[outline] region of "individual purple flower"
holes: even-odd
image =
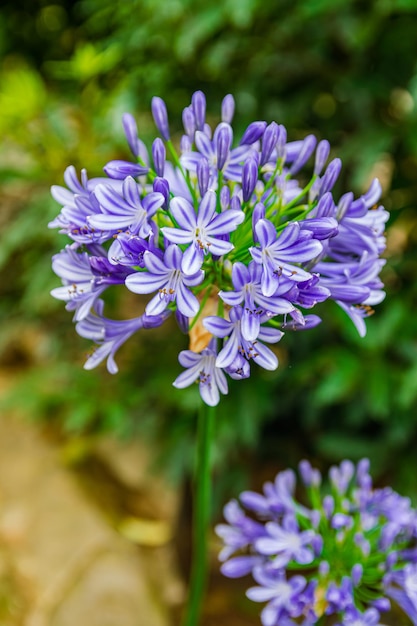
[[[283,334],[281,331],[271,328],[261,327],[256,339],[249,341],[244,338],[242,331],[242,318],[243,312],[241,307],[235,307],[229,312],[230,322],[224,319],[216,316],[209,316],[204,319],[204,326],[216,337],[227,338],[223,348],[219,353],[216,362],[217,367],[225,368],[231,365],[239,353],[248,360],[252,359],[261,367],[268,370],[275,370],[278,366],[278,360],[275,354],[261,342],[261,340],[271,343],[275,343],[279,341]],[[260,322],[265,321],[261,317]]]
[[[311,278],[311,274],[297,265],[311,260],[322,252],[322,247],[320,242],[312,238],[312,233],[308,231],[301,231],[299,224],[295,223],[290,224],[277,236],[276,228],[269,220],[263,219],[256,224],[255,231],[261,248],[253,247],[249,249],[250,253],[255,262],[263,266],[262,283],[262,289],[265,296],[272,296],[276,291],[279,285],[281,275],[295,281],[303,282]]]
[[[379,278],[379,273],[386,261],[382,259],[376,259],[364,252],[360,260],[345,263],[325,262],[321,262],[313,268],[320,273],[321,277],[320,281],[322,285],[328,288],[334,300],[351,303],[376,304],[383,300],[385,295],[382,289],[383,285]]]
[[[86,170],[81,171],[81,182],[79,181],[74,167],[70,166],[65,170],[64,179],[68,188],[56,185],[51,186],[51,193],[55,200],[63,205],[61,213],[47,225],[51,228],[59,228],[61,233],[66,234],[75,241],[82,244],[101,243],[109,238],[109,234],[95,231],[88,222],[88,217],[101,211],[93,192],[97,185],[105,182],[117,190],[121,190],[122,182],[101,178],[88,179]]]
[[[191,244],[184,253],[181,267],[184,273],[192,275],[199,271],[204,261],[204,255],[208,253],[221,256],[231,251],[234,245],[218,237],[232,232],[244,219],[244,212],[231,209],[220,214],[216,214],[216,196],[214,192],[209,190],[202,199],[196,214],[191,204],[185,198],[173,198],[170,205],[170,211],[175,221],[179,227],[165,227],[161,229],[165,237],[171,242],[179,244]]]
[[[139,272],[129,275],[126,279],[126,285],[131,292],[143,294],[158,292],[146,306],[145,311],[147,315],[158,315],[164,311],[171,302],[175,302],[178,309],[185,317],[195,317],[201,305],[195,295],[189,289],[201,283],[204,277],[202,269],[191,275],[185,275],[181,269],[183,254],[177,245],[173,244],[166,248],[163,259],[149,251],[145,252],[143,257],[144,265],[147,271]]]
[[[320,274],[313,274],[309,280],[302,282],[292,283],[290,288],[285,295],[287,299],[291,301],[294,304],[309,309],[314,307],[318,303],[327,300],[331,295],[331,291],[320,283]]]
[[[134,319],[118,321],[106,318],[102,315],[103,311],[103,302],[97,302],[94,313],[89,313],[85,318],[78,322],[76,327],[77,332],[80,336],[94,341],[98,346],[90,355],[85,363],[84,368],[88,370],[94,368],[105,359],[107,359],[107,368],[110,374],[114,374],[118,372],[118,368],[114,358],[117,351],[134,333],[143,328],[150,328],[160,326],[165,320],[169,314],[165,312],[157,316],[151,316],[143,315]]]
[[[263,555],[274,555],[272,562],[273,566],[278,569],[286,566],[292,560],[300,564],[310,564],[314,559],[314,555],[311,544],[315,533],[311,530],[301,532],[296,519],[289,515],[284,517],[281,524],[274,522],[269,522],[264,526],[268,535],[255,541],[255,548]]]
[[[236,501],[233,500],[224,507],[224,516],[228,524],[218,524],[216,527],[216,534],[223,539],[226,545],[220,553],[219,558],[222,562],[228,559],[237,551],[248,546],[261,537],[266,536],[264,525],[257,522],[248,517]],[[252,566],[249,571],[253,568],[254,564],[252,560]]]
[[[302,612],[304,607],[301,593],[304,589],[306,585],[306,579],[302,576],[294,576],[287,581],[285,574],[282,570],[267,569],[262,567],[256,567],[253,572],[254,577],[259,586],[249,588],[246,593],[247,597],[256,602],[263,602],[268,601],[267,605],[263,610],[261,614],[261,619],[263,626],[274,626],[280,623],[282,619],[293,617],[298,617]]]
[[[141,237],[146,237],[150,235],[151,231],[150,219],[164,203],[164,196],[156,192],[151,192],[143,198],[141,198],[139,187],[132,177],[128,176],[123,182],[123,198],[111,188],[105,185],[100,185],[96,187],[94,193],[99,203],[103,213],[91,216],[88,221],[95,228],[103,230],[116,231],[120,229],[127,229],[133,234],[137,234]]]
[[[163,252],[156,247],[154,242],[152,236],[148,239],[144,239],[127,231],[119,233],[114,236],[114,240],[109,249],[108,254],[108,259],[111,264],[122,265],[134,268],[145,268],[143,258],[145,252],[149,251],[162,257]]]
[[[61,278],[64,285],[53,289],[50,294],[56,298],[67,302],[66,309],[70,311],[75,311],[74,317],[74,321],[78,321],[86,317],[101,295],[109,285],[102,281],[98,281],[91,266],[90,257],[87,252],[79,252],[76,247],[68,246],[52,258],[52,266],[55,273]],[[114,282],[124,282],[125,274],[122,280]]]
[[[221,368],[216,366],[217,353],[215,349],[213,342],[199,354],[189,350],[185,350],[180,353],[178,359],[181,365],[187,369],[176,378],[173,384],[176,387],[181,389],[187,387],[193,383],[198,381],[201,398],[210,406],[216,406],[220,400],[220,393],[227,394],[228,390],[227,380]]]
[[[294,515],[295,510],[294,491],[296,482],[295,473],[291,470],[287,470],[277,474],[274,482],[265,482],[262,495],[252,491],[243,491],[239,498],[246,508],[265,518],[276,519],[277,516],[285,516]]]
[[[232,307],[237,306],[243,303],[243,312],[241,320],[242,335],[248,341],[253,341],[258,337],[260,330],[261,318],[265,319],[265,315],[272,317],[276,315],[287,314],[294,310],[293,304],[282,295],[279,287],[273,296],[267,297],[263,294],[261,284],[262,268],[253,261],[247,266],[239,262],[234,263],[232,271],[233,291],[222,291],[218,294],[224,302]],[[285,286],[282,293],[286,294],[289,290],[289,286]]]

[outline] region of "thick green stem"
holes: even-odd
[[[190,584],[188,600],[183,626],[198,626],[208,573],[208,547],[207,543],[210,520],[211,502],[211,470],[210,455],[215,413],[215,409],[202,403],[198,423],[196,473],[193,488],[193,546]]]

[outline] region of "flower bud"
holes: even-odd
[[[160,138],[156,138],[152,145],[152,155],[156,172],[158,177],[163,177],[164,173],[166,154],[166,150],[164,144]]]
[[[161,134],[164,140],[167,141],[170,139],[170,136],[167,111],[165,103],[160,97],[153,96],[151,105],[152,113],[156,127]]]
[[[193,109],[190,105],[189,107],[184,108],[182,115],[182,119],[185,132],[189,136],[192,141],[196,128],[196,122],[194,113]]]
[[[251,197],[255,188],[258,177],[258,165],[256,159],[250,156],[246,161],[243,168],[242,181],[242,185],[243,201],[247,202]]]
[[[262,121],[255,121],[250,124],[246,129],[242,138],[239,145],[250,145],[254,143],[259,140],[262,136],[266,127],[266,122]]]
[[[319,176],[328,158],[330,151],[330,145],[327,140],[323,140],[319,142],[316,150],[314,171],[314,175]]]
[[[196,126],[197,130],[203,131],[205,124],[206,106],[206,102],[205,95],[200,91],[196,91],[192,96],[192,106],[195,118]]]
[[[221,109],[221,117],[222,121],[231,124],[233,119],[235,107],[235,102],[233,97],[230,93],[224,97],[222,102]]]
[[[124,129],[125,135],[127,139],[131,151],[136,158],[139,154],[139,146],[137,125],[135,120],[131,114],[125,113],[122,117],[122,121]]]

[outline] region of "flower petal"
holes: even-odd
[[[184,285],[181,279],[178,284],[176,295],[176,300],[178,309],[181,313],[187,317],[194,317],[199,310],[200,306],[199,302],[195,295],[188,289]]]
[[[182,271],[188,275],[192,275],[199,271],[203,263],[204,259],[204,253],[202,249],[193,243],[186,249],[183,255],[181,266]]]
[[[216,366],[221,368],[225,368],[232,364],[235,358],[238,353],[238,337],[236,332],[232,332],[229,338],[225,343],[223,348],[219,353],[216,360]]]
[[[238,209],[229,209],[217,215],[210,224],[206,228],[207,233],[213,236],[227,234],[236,229],[245,219],[245,215],[243,211]]]
[[[208,190],[204,196],[199,206],[197,218],[197,227],[201,228],[205,226],[208,233],[209,231],[209,224],[212,219],[215,212],[216,206],[216,195],[214,191]]]
[[[178,225],[183,229],[187,231],[193,231],[195,228],[197,223],[194,209],[190,202],[184,198],[180,197],[174,197],[170,203],[170,211]]]
[[[167,279],[166,275],[162,275],[145,272],[138,272],[134,274],[131,274],[126,278],[125,283],[128,289],[134,293],[145,294],[151,293],[163,287],[167,283]]]
[[[171,227],[162,227],[161,230],[164,236],[171,242],[178,244],[185,244],[189,243],[193,241],[192,235],[189,230],[185,230]]]

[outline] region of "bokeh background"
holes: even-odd
[[[234,124],[237,133],[255,118],[284,124],[292,141],[312,132],[330,141],[333,155],[342,157],[344,167],[335,194],[351,189],[359,195],[376,175],[384,188],[383,204],[392,213],[388,228],[387,265],[382,274],[388,295],[368,324],[367,338],[360,339],[351,323],[334,304],[320,305],[323,324],[310,332],[286,336],[279,345],[280,368],[272,373],[257,371],[250,380],[233,384],[219,411],[215,452],[215,517],[220,519],[222,503],[250,484],[257,486],[272,473],[307,457],[323,469],[343,458],[369,456],[378,482],[389,482],[401,492],[417,498],[417,280],[417,0],[193,0],[131,0],[116,3],[110,0],[22,0],[18,3],[4,0],[0,14],[0,180],[1,186],[0,239],[0,407],[3,415],[13,410],[68,443],[73,464],[84,463],[89,440],[103,433],[127,439],[139,438],[153,449],[155,465],[180,487],[186,507],[188,478],[193,461],[197,389],[176,390],[170,385],[178,373],[177,353],[186,346],[186,339],[171,326],[135,337],[119,352],[120,373],[113,378],[103,367],[88,373],[81,368],[89,345],[75,334],[70,314],[48,294],[59,282],[50,269],[50,257],[67,243],[64,237],[46,227],[60,209],[48,194],[51,184],[62,184],[64,167],[71,164],[95,177],[109,159],[128,157],[120,119],[125,110],[135,114],[142,139],[149,144],[156,133],[149,109],[153,94],[165,98],[175,139],[179,140],[181,111],[197,88],[206,92],[209,116],[217,121],[223,95],[233,92],[238,106]],[[111,306],[115,315],[133,317],[138,305],[134,295],[113,289]]]

